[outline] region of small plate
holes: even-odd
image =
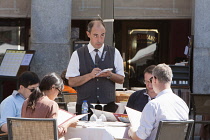
[[[108,126],[119,127],[125,127],[129,125],[128,123],[116,122],[112,122],[114,123],[109,123]]]

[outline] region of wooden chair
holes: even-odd
[[[65,102],[57,102],[58,105],[60,109],[62,109],[68,111],[67,103]]]
[[[77,102],[77,93],[72,93],[64,92],[62,93],[63,97],[63,101],[67,103],[72,102]]]
[[[160,121],[157,132],[156,139],[154,140],[189,140],[190,138],[190,136],[192,129],[194,121],[195,120],[188,120],[186,121]]]
[[[58,102],[63,102],[64,100],[63,99],[63,95],[62,94],[58,94],[60,95],[54,99],[56,100],[53,101]]]
[[[194,139],[195,128],[195,124],[209,124],[210,126],[210,120],[202,121],[197,121],[196,119],[196,115],[200,115],[205,116],[205,115],[210,116],[210,94],[191,94],[192,103],[193,111],[193,119],[195,120],[193,130],[192,136]]]
[[[8,132],[8,136],[9,140],[58,140],[58,134],[57,123],[56,119],[44,118],[18,118],[12,117],[14,118],[7,118]]]

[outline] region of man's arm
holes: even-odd
[[[2,131],[7,133],[8,131],[7,127],[7,123],[6,123],[2,125],[1,130]]]
[[[120,76],[122,75],[112,73],[112,76],[111,74],[110,80],[111,80],[116,83],[121,84],[125,83],[124,82],[124,76]]]
[[[73,77],[69,77],[69,81],[67,82],[69,82],[69,86],[74,87],[80,86],[92,79],[96,77],[96,74],[100,72],[102,70],[98,68],[94,68],[91,73],[86,74],[82,76]]]
[[[134,140],[142,140],[144,139],[140,139],[136,134],[136,131],[131,127],[129,130],[128,135]]]
[[[123,84],[124,80],[124,76],[114,73],[113,73],[110,71],[102,73],[97,77],[105,77],[111,80],[116,83],[121,84]]]
[[[7,125],[7,118],[10,117],[17,117],[16,114],[16,112],[18,112],[16,109],[14,102],[11,100],[10,99],[12,98],[6,98],[3,102],[2,100],[1,108],[1,112],[0,121],[1,131],[6,132],[8,132]]]

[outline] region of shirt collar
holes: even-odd
[[[169,93],[173,93],[172,89],[171,88],[169,89],[164,89],[163,91],[159,92],[157,96],[156,97],[156,98],[164,94]]]
[[[143,94],[149,97],[148,98],[149,101],[153,99],[149,96],[149,94],[148,96],[147,89]],[[155,98],[157,97],[154,97],[153,100]]]
[[[27,99],[25,97],[16,90],[14,90],[12,94],[14,97],[19,96],[24,99]]]
[[[90,42],[89,41],[88,47],[89,53],[93,52],[95,48],[92,46]],[[100,53],[102,53],[104,48],[104,43],[100,49],[98,49]]]
[[[147,92],[145,91],[143,94],[147,96],[149,96]]]

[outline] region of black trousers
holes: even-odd
[[[113,112],[113,113],[116,112],[117,108],[118,110],[118,106],[119,105],[115,104],[115,102],[112,102],[108,103],[108,104],[104,106],[104,111]],[[76,114],[78,115],[82,113],[82,105],[76,104]],[[90,114],[88,116],[89,119],[90,117],[93,113],[91,109],[89,109],[94,107],[91,105],[88,107],[88,111]],[[102,110],[102,109],[101,105],[97,105],[96,104],[95,109]],[[98,104],[100,104],[99,100],[97,103]]]

